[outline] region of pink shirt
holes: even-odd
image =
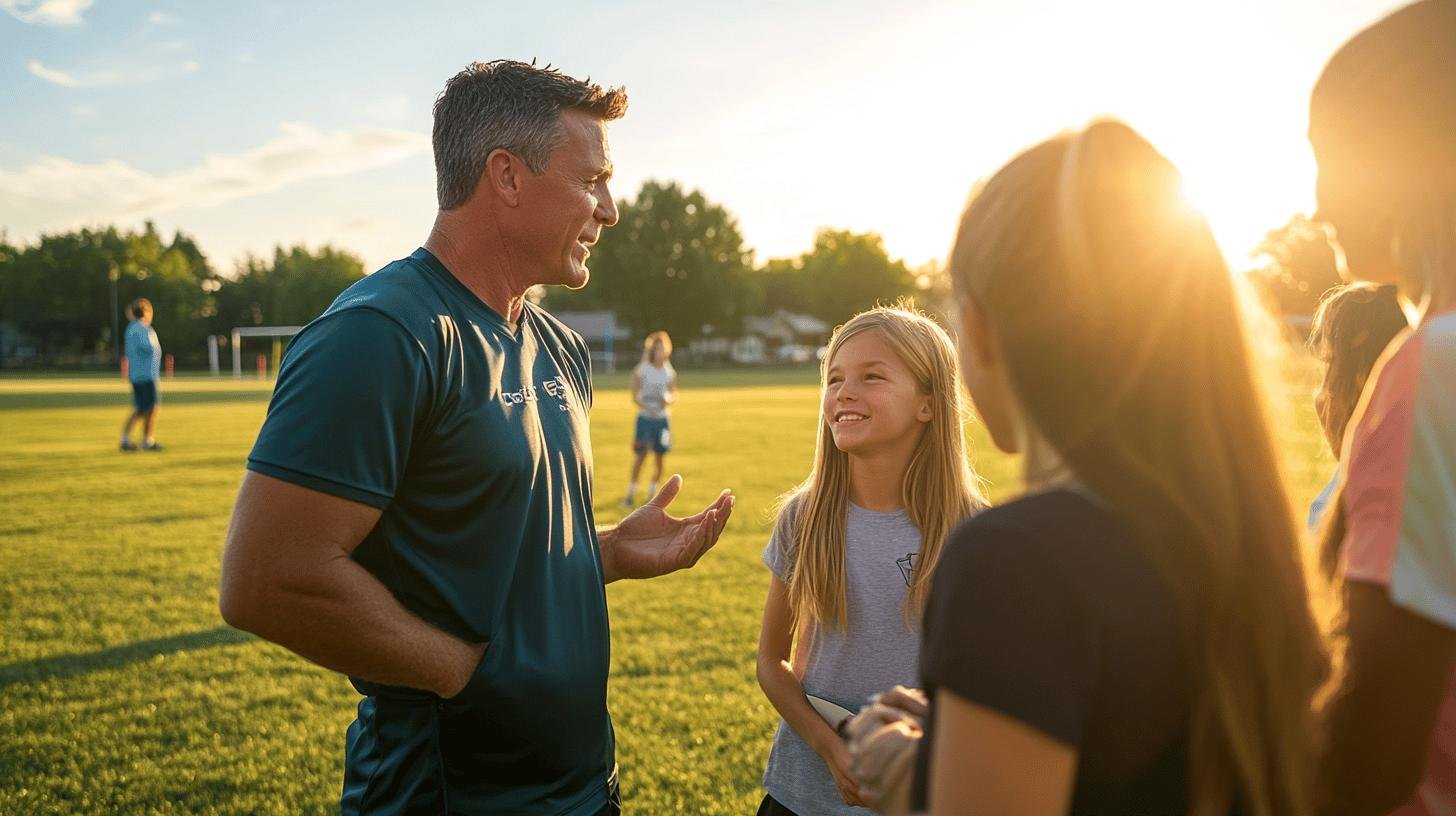
[[[1342,460],[1349,464],[1343,499],[1348,524],[1344,550],[1346,578],[1384,586],[1393,605],[1456,631],[1456,310],[1428,318],[1418,330],[1398,336],[1384,354],[1361,405]],[[1456,816],[1456,676],[1452,676],[1432,739],[1424,775],[1413,799],[1394,813],[1400,816]]]

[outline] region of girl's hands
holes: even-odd
[[[857,793],[867,806],[883,813],[901,813],[908,807],[911,772],[917,748],[924,735],[924,719],[928,713],[927,697],[919,690],[899,686],[879,696],[848,723],[849,751],[853,758],[852,773],[857,785]]]
[[[831,773],[844,803],[851,806],[868,806],[861,796],[859,786],[852,771],[853,757],[846,743],[835,738],[829,743],[827,751],[821,754]]]

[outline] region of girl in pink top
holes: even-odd
[[[1309,133],[1319,166],[1318,217],[1333,226],[1351,275],[1396,286],[1412,326],[1393,340],[1376,366],[1344,439],[1345,478],[1325,532],[1322,561],[1328,572],[1342,577],[1344,671],[1328,709],[1328,744],[1322,774],[1326,813],[1456,816],[1456,506],[1456,0],[1421,0],[1388,16],[1352,39],[1332,58],[1313,91]]]

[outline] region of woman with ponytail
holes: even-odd
[[[1310,139],[1319,165],[1317,217],[1331,225],[1352,276],[1396,287],[1411,326],[1388,346],[1371,376],[1344,441],[1343,478],[1325,528],[1320,564],[1337,589],[1336,630],[1341,669],[1328,706],[1328,744],[1321,770],[1324,811],[1331,814],[1456,814],[1456,0],[1423,0],[1400,9],[1354,37],[1333,56],[1314,89],[1310,114]]]
[[[1008,163],[974,196],[962,219],[950,262],[962,322],[961,357],[967,390],[999,449],[1024,455],[1026,494],[963,523],[946,543],[924,621],[920,677],[931,703],[924,722],[882,702],[850,723],[861,788],[885,813],[911,807],[935,814],[1167,814],[1297,816],[1313,813],[1313,696],[1327,675],[1327,662],[1309,606],[1293,510],[1284,486],[1234,283],[1204,219],[1183,203],[1177,170],[1136,132],[1118,122],[1104,121],[1035,146]],[[919,742],[919,761],[909,773],[906,746]]]

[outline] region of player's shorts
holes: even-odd
[[[156,407],[158,399],[156,383],[152,380],[132,382],[134,407],[137,412],[145,413],[150,411]]]
[[[636,422],[636,427],[633,442],[633,451],[641,453],[649,450],[659,454],[665,454],[670,450],[671,442],[668,418],[652,418],[638,415]]]

